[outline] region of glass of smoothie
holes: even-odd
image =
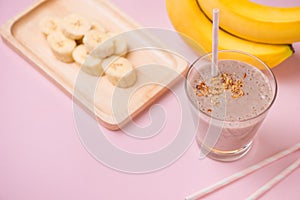
[[[250,150],[257,131],[265,118],[276,97],[277,91],[277,84],[274,75],[268,66],[258,58],[252,55],[243,52],[231,50],[223,50],[218,52],[218,62],[217,66],[218,72],[217,76],[212,76],[211,70],[212,60],[212,54],[208,53],[198,59],[192,64],[187,73],[185,83],[185,91],[190,103],[191,111],[196,130],[196,140],[202,155],[220,161],[233,161],[242,157]]]

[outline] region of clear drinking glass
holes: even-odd
[[[216,160],[223,161],[231,161],[239,159],[249,151],[257,131],[265,118],[276,97],[277,91],[277,84],[274,75],[269,67],[257,57],[243,52],[231,50],[223,50],[218,52],[218,77],[211,77],[211,64],[212,54],[208,53],[198,59],[192,64],[187,73],[185,83],[185,90],[190,102],[190,106],[196,130],[196,141],[203,155]]]

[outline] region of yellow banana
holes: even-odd
[[[288,44],[300,41],[300,7],[283,8],[277,7],[266,6],[255,3],[248,0],[198,0],[199,5],[205,14],[212,20],[212,12],[213,8],[219,8],[220,12],[220,26],[225,30],[239,37],[258,42],[274,44]]]
[[[201,10],[198,5],[197,0],[183,0],[179,1],[175,0],[166,0],[166,5],[169,17],[174,27],[177,31],[186,35],[191,38],[201,46],[207,52],[211,51],[212,35],[212,23],[205,15]],[[241,39],[230,34],[224,31],[220,30],[219,33],[219,49],[233,49],[238,50],[249,53],[256,56],[265,62],[269,67],[273,67],[277,65],[289,57],[293,54],[293,50],[291,45],[277,45],[265,44],[257,43]]]

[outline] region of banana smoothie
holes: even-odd
[[[190,90],[188,90],[188,95],[193,105],[194,109],[198,110],[197,116],[193,117],[198,128],[196,137],[197,143],[202,152],[206,153],[208,156],[218,160],[228,161],[236,159],[247,153],[250,148],[255,135],[266,115],[267,111],[272,104],[276,94],[273,89],[267,76],[259,69],[247,63],[235,60],[225,59],[227,60],[220,60],[218,64],[219,74],[215,77],[211,77],[211,63],[203,64],[197,73],[189,73],[189,78]]]

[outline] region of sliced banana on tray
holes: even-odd
[[[94,30],[96,30],[103,33],[106,33],[107,31],[100,23],[96,21],[92,21],[91,24],[91,28],[89,29]]]
[[[123,57],[115,56],[111,56],[111,57],[104,59],[102,63],[103,68],[105,68],[105,74],[110,82],[114,85],[123,88],[127,88],[133,85],[136,81],[136,71],[129,60]]]
[[[60,21],[62,21],[58,18],[56,17],[46,16],[42,18],[39,24],[41,30],[44,35],[47,36],[52,33],[58,31],[59,31],[60,27],[59,28],[60,24]]]
[[[100,45],[93,50],[93,52],[91,52],[91,56],[92,55],[99,58],[103,59],[113,55],[114,54],[114,50],[115,48],[114,43],[110,40],[106,40],[108,41],[105,41]]]
[[[67,37],[75,40],[79,40],[80,39],[90,30],[91,26],[90,22],[86,19],[78,15],[72,14],[70,15],[69,15],[64,18],[63,19],[60,25],[62,31],[65,35]]]
[[[76,14],[72,14],[63,18],[62,20],[56,17],[44,17],[40,22],[41,31],[47,38],[48,44],[56,58],[61,61],[67,63],[76,62],[85,73],[94,76],[101,76],[106,75],[106,78],[115,86],[123,88],[131,87],[137,81],[137,76],[136,71],[129,60],[123,57],[128,53],[128,45],[126,40],[112,32],[108,32],[101,24],[96,21],[90,21]]]
[[[125,56],[127,54],[128,50],[127,43],[125,39],[120,37],[118,37],[114,39],[114,45],[115,47],[114,54],[120,56]]]
[[[82,70],[87,73],[94,76],[99,76],[104,75],[104,72],[102,66],[102,60],[94,57],[90,55],[86,57],[86,59],[82,65]]]
[[[88,55],[89,55],[88,52],[88,51],[85,45],[78,45],[73,51],[72,55],[74,60],[76,60],[74,61],[80,65],[82,65],[85,61]]]
[[[75,61],[73,59],[72,53],[76,45],[76,42],[66,37],[65,37],[63,33],[59,31],[52,33],[47,37],[47,41],[52,51],[58,60],[59,60],[67,63]]]
[[[88,51],[92,53],[93,56],[97,57],[102,59],[110,56],[114,53],[115,47],[113,42],[109,39],[109,35],[105,33],[103,33],[97,30],[91,30],[87,32],[84,37],[83,40],[84,45],[87,47]]]

